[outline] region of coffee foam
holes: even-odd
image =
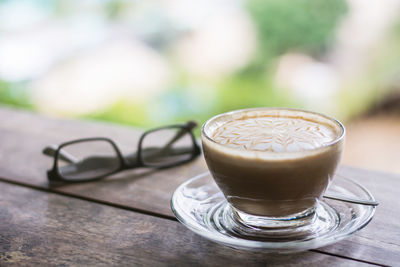
[[[300,110],[259,108],[249,110],[229,112],[216,117],[206,123],[203,129],[205,134],[210,139],[202,138],[207,145],[225,154],[225,153],[239,157],[269,160],[276,160],[296,158],[308,155],[318,154],[323,151],[325,147],[339,139],[344,135],[344,129],[339,123],[332,119],[316,113],[306,112]]]
[[[294,152],[318,148],[334,140],[337,136],[336,130],[327,125],[318,123],[301,117],[284,117],[264,116],[262,117],[255,117],[229,121],[219,127],[212,133],[211,138],[216,142],[236,149],[262,151],[281,152]]]

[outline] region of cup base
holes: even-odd
[[[312,207],[302,212],[283,217],[277,217],[259,216],[248,214],[244,212],[237,209],[231,205],[229,205],[235,221],[247,227],[253,227],[261,229],[269,230],[284,229],[303,226],[314,223],[316,219],[316,208]]]
[[[288,217],[263,217],[250,215],[237,210],[226,202],[222,205],[215,206],[215,210],[210,212],[211,217],[205,219],[210,223],[214,224],[216,228],[230,235],[240,238],[245,238],[249,240],[279,242],[302,240],[312,238],[332,232],[339,223],[339,215],[329,206],[322,202],[318,201],[316,206],[305,211]]]

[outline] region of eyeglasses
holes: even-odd
[[[200,153],[200,148],[196,142],[192,130],[197,127],[197,123],[190,121],[185,124],[165,126],[147,131],[140,136],[138,147],[136,152],[123,156],[120,150],[115,143],[111,139],[101,137],[80,139],[64,143],[58,146],[48,146],[42,151],[45,155],[54,157],[54,161],[53,168],[47,171],[49,181],[81,182],[97,180],[124,170],[142,167],[161,168],[168,168],[186,163],[196,158]]]

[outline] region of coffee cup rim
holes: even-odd
[[[270,154],[290,155],[295,155],[302,154],[306,152],[317,152],[326,148],[334,145],[344,139],[346,131],[345,126],[338,120],[334,118],[318,112],[310,111],[302,109],[291,108],[279,107],[257,107],[255,108],[248,108],[235,110],[219,114],[214,116],[209,119],[202,125],[201,132],[202,137],[206,138],[206,139],[214,144],[218,147],[229,150],[236,151],[243,151],[236,148],[229,147],[219,143],[215,141],[210,137],[206,134],[205,128],[210,122],[224,116],[228,116],[232,115],[236,113],[247,112],[262,110],[284,110],[296,112],[300,112],[312,114],[319,116],[332,121],[338,125],[341,130],[340,134],[333,140],[315,148],[302,150],[293,152],[294,151],[280,151],[282,152],[265,151],[249,150],[245,152],[254,152],[258,154]]]

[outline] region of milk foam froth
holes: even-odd
[[[245,150],[283,152],[294,152],[313,149],[320,147],[336,139],[338,135],[337,131],[328,125],[320,123],[301,117],[261,116],[263,117],[251,117],[228,121],[216,129],[211,135],[212,139],[216,142],[230,147]]]

